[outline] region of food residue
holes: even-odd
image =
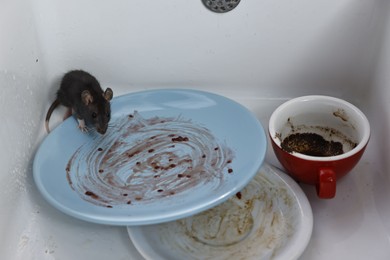
[[[296,133],[290,135],[285,138],[281,144],[282,149],[290,153],[293,152],[297,152],[305,155],[322,157],[339,155],[344,153],[343,146],[341,142],[329,141],[325,140],[321,135],[314,133]]]
[[[233,151],[223,143],[222,143],[206,128],[182,117],[162,117],[144,118],[136,112],[130,115],[122,117],[112,122],[112,126],[104,136],[99,136],[80,147],[71,157],[66,167],[66,172],[69,185],[81,197],[88,202],[105,207],[109,207],[124,205],[133,205],[141,202],[146,203],[176,195],[195,187],[211,182],[222,185],[226,172],[233,173],[231,165],[234,158]]]

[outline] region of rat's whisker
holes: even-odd
[[[119,126],[115,124],[108,124],[108,128],[113,129],[119,129]]]

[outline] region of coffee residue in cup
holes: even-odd
[[[295,152],[311,156],[323,157],[330,156],[334,156],[339,155],[344,153],[343,146],[341,142],[329,141],[325,140],[321,135],[314,133],[294,133],[284,138],[281,144],[282,149],[290,153]]]

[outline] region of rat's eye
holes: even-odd
[[[107,118],[110,118],[110,113],[106,113]]]
[[[92,113],[92,118],[96,118],[97,117],[97,113],[95,112]]]

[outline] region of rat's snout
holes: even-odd
[[[102,134],[102,135],[106,133],[107,129],[107,127],[102,126],[104,127],[98,126],[97,125],[96,129],[98,133]]]
[[[99,117],[95,120],[94,124],[96,131],[100,134],[105,134],[108,128],[108,122],[107,118],[103,117]]]

